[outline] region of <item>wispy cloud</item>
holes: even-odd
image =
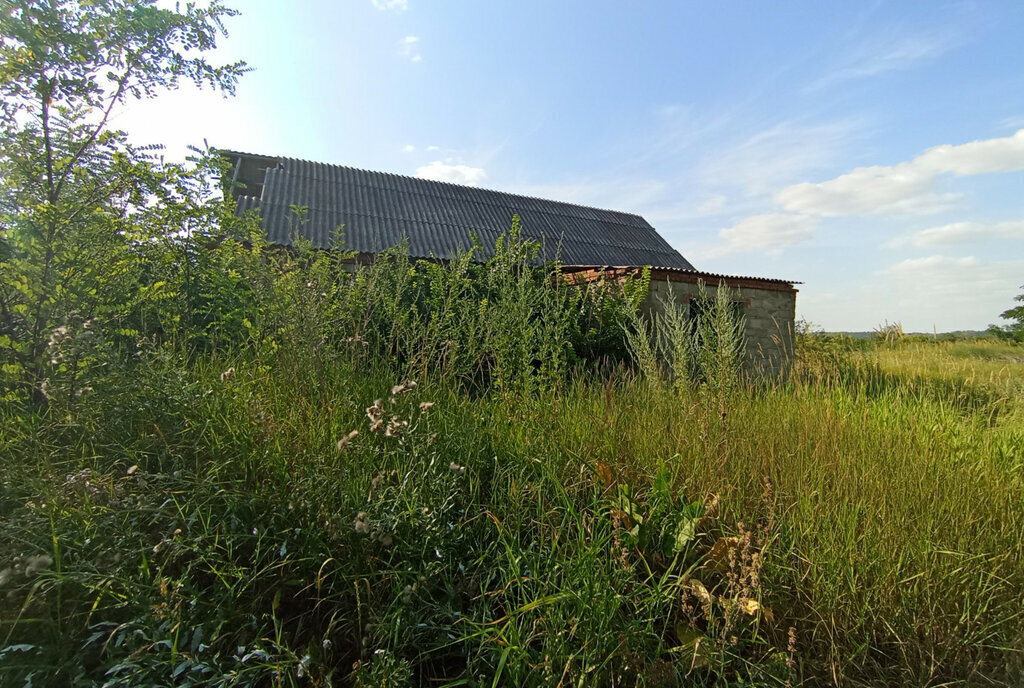
[[[797,120],[785,120],[751,134],[734,143],[718,147],[710,153],[706,154],[698,166],[698,178],[706,185],[736,189],[747,195],[762,195],[809,176],[833,163],[851,144],[864,127],[862,122],[848,120],[811,124]]]
[[[807,90],[815,90],[852,80],[874,77],[885,73],[909,69],[921,62],[936,58],[956,45],[948,36],[928,35],[894,37],[892,34],[873,38],[862,43],[853,50],[827,74],[811,84]]]
[[[976,141],[959,145],[942,145],[929,149],[912,160],[891,166],[860,167],[831,180],[817,183],[806,182],[787,187],[776,195],[777,202],[789,212],[827,217],[906,213],[930,213],[945,209],[956,197],[938,192],[934,188],[937,178],[945,173],[960,176],[1024,170],[1024,128],[1012,136]]]
[[[403,38],[398,41],[398,51],[399,55],[413,62],[420,62],[422,57],[419,51],[420,38],[414,35],[410,35]]]
[[[607,158],[606,163],[594,166],[601,171],[545,184],[520,184],[515,189],[521,193],[641,214],[671,240],[693,232],[711,216],[742,214],[748,210],[757,210],[782,185],[796,182],[832,165],[865,132],[864,122],[854,119],[814,124],[796,119],[781,120],[763,128],[749,128],[744,136],[742,126],[726,127],[720,132],[714,117],[698,118],[686,106],[674,105],[657,109],[655,129]],[[708,142],[719,139],[717,146]]]
[[[517,185],[514,190],[518,193],[535,197],[569,202],[587,206],[603,208],[635,213],[644,213],[666,196],[667,189],[665,182],[654,179],[607,179],[603,177],[587,177],[559,183]]]
[[[714,215],[719,213],[726,209],[728,202],[728,198],[722,194],[716,194],[706,198],[705,200],[701,201],[697,207],[696,212],[701,215]]]
[[[982,241],[995,240],[1024,240],[1024,219],[1015,221],[989,222],[968,221],[958,222],[929,228],[916,232],[908,237],[902,237],[890,243],[893,247],[909,244],[920,247],[965,244],[971,244]]]
[[[1016,115],[1004,118],[999,124],[999,127],[1004,130],[1015,131],[1020,129],[1024,129],[1024,114],[1020,115]]]
[[[487,177],[484,169],[461,164],[452,164],[441,161],[434,161],[429,164],[418,168],[415,173],[416,177],[471,186],[477,186]]]
[[[408,8],[408,0],[371,0],[373,6],[380,10],[403,12]]]

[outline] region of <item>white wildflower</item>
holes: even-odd
[[[25,564],[24,573],[26,576],[30,576],[49,568],[53,563],[53,559],[47,555],[35,555],[25,558]]]
[[[355,532],[361,534],[368,534],[370,530],[369,524],[366,522],[367,514],[364,512],[359,512],[356,517],[354,525]]]
[[[396,417],[392,417],[387,426],[385,432],[385,436],[392,437],[399,435],[408,425],[408,421],[399,419]]]
[[[377,399],[372,406],[366,408],[366,414],[369,420],[373,423],[381,419],[384,413],[383,406],[383,399]]]
[[[394,386],[391,389],[391,395],[395,395],[403,393],[408,392],[416,388],[417,384],[414,380],[408,380],[404,382]]]

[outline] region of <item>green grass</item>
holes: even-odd
[[[173,354],[147,357],[115,375],[74,408],[38,417],[9,404],[3,408],[1,566],[9,569],[0,600],[0,678],[16,686],[30,673],[36,685],[655,685],[696,684],[1003,685],[1021,680],[1024,618],[1024,429],[1005,391],[1024,380],[1021,364],[1002,363],[991,344],[961,343],[872,350],[822,362],[822,353],[807,346],[787,388],[738,391],[729,397],[725,416],[699,390],[682,397],[621,370],[606,379],[580,377],[557,392],[468,394],[429,379],[390,403],[388,374],[344,361],[201,359],[188,364]],[[365,410],[375,399],[408,424],[396,438],[370,432]],[[43,571],[13,570],[15,556],[52,558]],[[973,398],[971,405],[946,400],[934,378]],[[335,443],[355,428],[353,447],[339,451]],[[843,374],[825,375],[839,359]]]

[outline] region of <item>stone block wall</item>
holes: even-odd
[[[796,291],[791,283],[745,278],[733,278],[652,270],[650,292],[640,308],[649,315],[664,312],[663,304],[671,295],[678,304],[687,304],[699,294],[698,280],[703,280],[708,298],[715,299],[719,282],[724,282],[729,288],[730,296],[741,303],[745,320],[746,371],[757,378],[786,379],[792,366],[794,354],[794,329]]]

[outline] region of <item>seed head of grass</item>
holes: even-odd
[[[359,434],[359,430],[352,430],[348,435],[338,440],[337,445],[338,452],[342,452],[348,449],[352,446],[352,440]]]
[[[390,392],[393,396],[411,391],[417,387],[417,383],[413,380],[408,380],[392,387]]]

